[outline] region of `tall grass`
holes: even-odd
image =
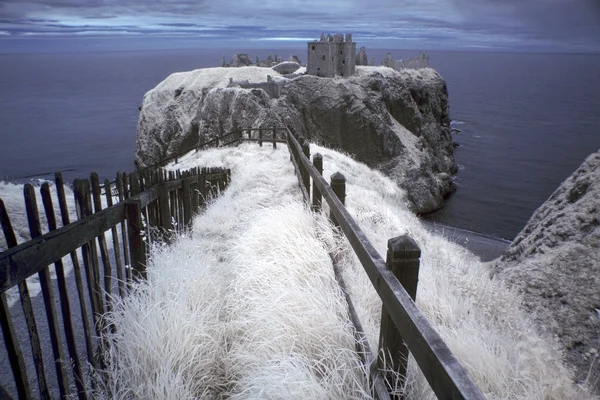
[[[232,169],[232,185],[201,214],[195,217],[192,229],[178,236],[172,246],[152,246],[147,282],[138,283],[132,295],[122,300],[109,317],[119,329],[108,337],[111,353],[105,397],[151,399],[224,398],[369,398],[369,385],[354,350],[354,338],[343,295],[336,283],[329,254],[336,256],[372,348],[377,346],[381,303],[346,240],[336,234],[326,219],[327,208],[318,216],[305,209],[285,145],[276,150],[245,144],[235,148],[224,148],[189,154],[171,168],[222,166]],[[489,399],[569,399],[590,397],[573,383],[553,340],[538,335],[532,323],[520,309],[519,297],[497,282],[489,280],[487,267],[462,248],[427,231],[407,207],[404,194],[390,179],[339,153],[313,145],[312,151],[324,154],[325,177],[340,170],[347,178],[347,207],[381,254],[385,254],[387,239],[407,232],[423,249],[417,303]],[[435,398],[413,361],[409,363],[408,398]]]

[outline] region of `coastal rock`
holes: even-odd
[[[301,66],[297,63],[292,61],[284,61],[271,68],[282,75],[291,74],[297,71],[300,67]]]
[[[449,116],[447,87],[443,79],[432,69],[397,71],[383,67],[358,67],[356,75],[348,78],[324,78],[308,75],[301,75],[289,80],[270,68],[247,67],[242,69],[214,68],[174,74],[145,95],[138,125],[136,163],[140,166],[150,165],[178,152],[194,148],[198,143],[240,128],[284,126],[313,142],[345,151],[356,159],[382,171],[398,182],[407,191],[407,199],[415,212],[424,213],[440,208],[455,186],[450,176],[458,170],[454,158]],[[265,82],[268,74],[281,86],[280,97],[271,99],[263,89],[246,89],[226,86],[231,78],[235,81],[247,80],[251,83]],[[174,94],[177,88],[183,88],[178,96]]]
[[[583,382],[589,372],[593,357],[600,348],[600,155],[599,151],[588,157],[580,167],[568,178],[559,187],[542,206],[537,209],[527,224],[494,267],[494,274],[510,283],[523,294],[525,305],[533,314],[542,329],[556,336],[564,348],[569,362],[576,368],[578,379]],[[597,361],[592,369],[592,378],[600,376],[600,366]]]

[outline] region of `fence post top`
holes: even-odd
[[[333,182],[338,183],[345,182],[345,179],[344,175],[339,172],[335,172],[337,173],[332,174],[330,178],[332,183]]]
[[[421,250],[417,244],[412,238],[407,235],[400,235],[402,236],[395,237],[388,240],[387,247],[393,258],[420,258],[421,254]]]
[[[322,161],[323,157],[320,153],[316,153],[313,155],[313,159],[321,159]]]

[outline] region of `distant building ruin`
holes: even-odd
[[[254,64],[248,54],[242,53],[234,53],[231,62],[227,63],[224,56],[222,59],[221,67],[226,67],[235,68],[251,66],[262,67],[266,67],[270,68],[284,62],[284,59],[278,55],[270,55],[264,60],[260,60],[258,56],[256,56]],[[293,61],[300,65],[302,65],[300,58],[295,55],[291,55],[289,58],[289,61]]]
[[[266,82],[251,83],[247,80],[239,81],[234,81],[232,77],[230,79],[228,87],[238,87],[248,89],[261,89],[265,91],[270,98],[279,98],[281,94],[281,85],[273,80],[272,76],[268,75]]]
[[[405,60],[395,60],[392,54],[388,52],[385,56],[381,63],[382,67],[383,66],[389,67],[398,71],[405,69],[414,69],[429,68],[429,57],[427,53],[423,52],[417,57],[410,58]]]
[[[346,77],[351,76],[355,73],[356,43],[352,42],[352,38],[351,34],[341,35],[343,34],[327,35],[327,37],[322,34],[319,41],[308,42],[308,51],[307,74],[323,77],[333,77],[337,76]]]

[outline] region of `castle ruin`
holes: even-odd
[[[307,74],[323,77],[333,77],[337,76],[346,77],[353,75],[355,72],[356,43],[352,42],[352,38],[351,34],[342,35],[344,34],[327,35],[327,37],[322,34],[319,41],[308,42],[308,51]]]

